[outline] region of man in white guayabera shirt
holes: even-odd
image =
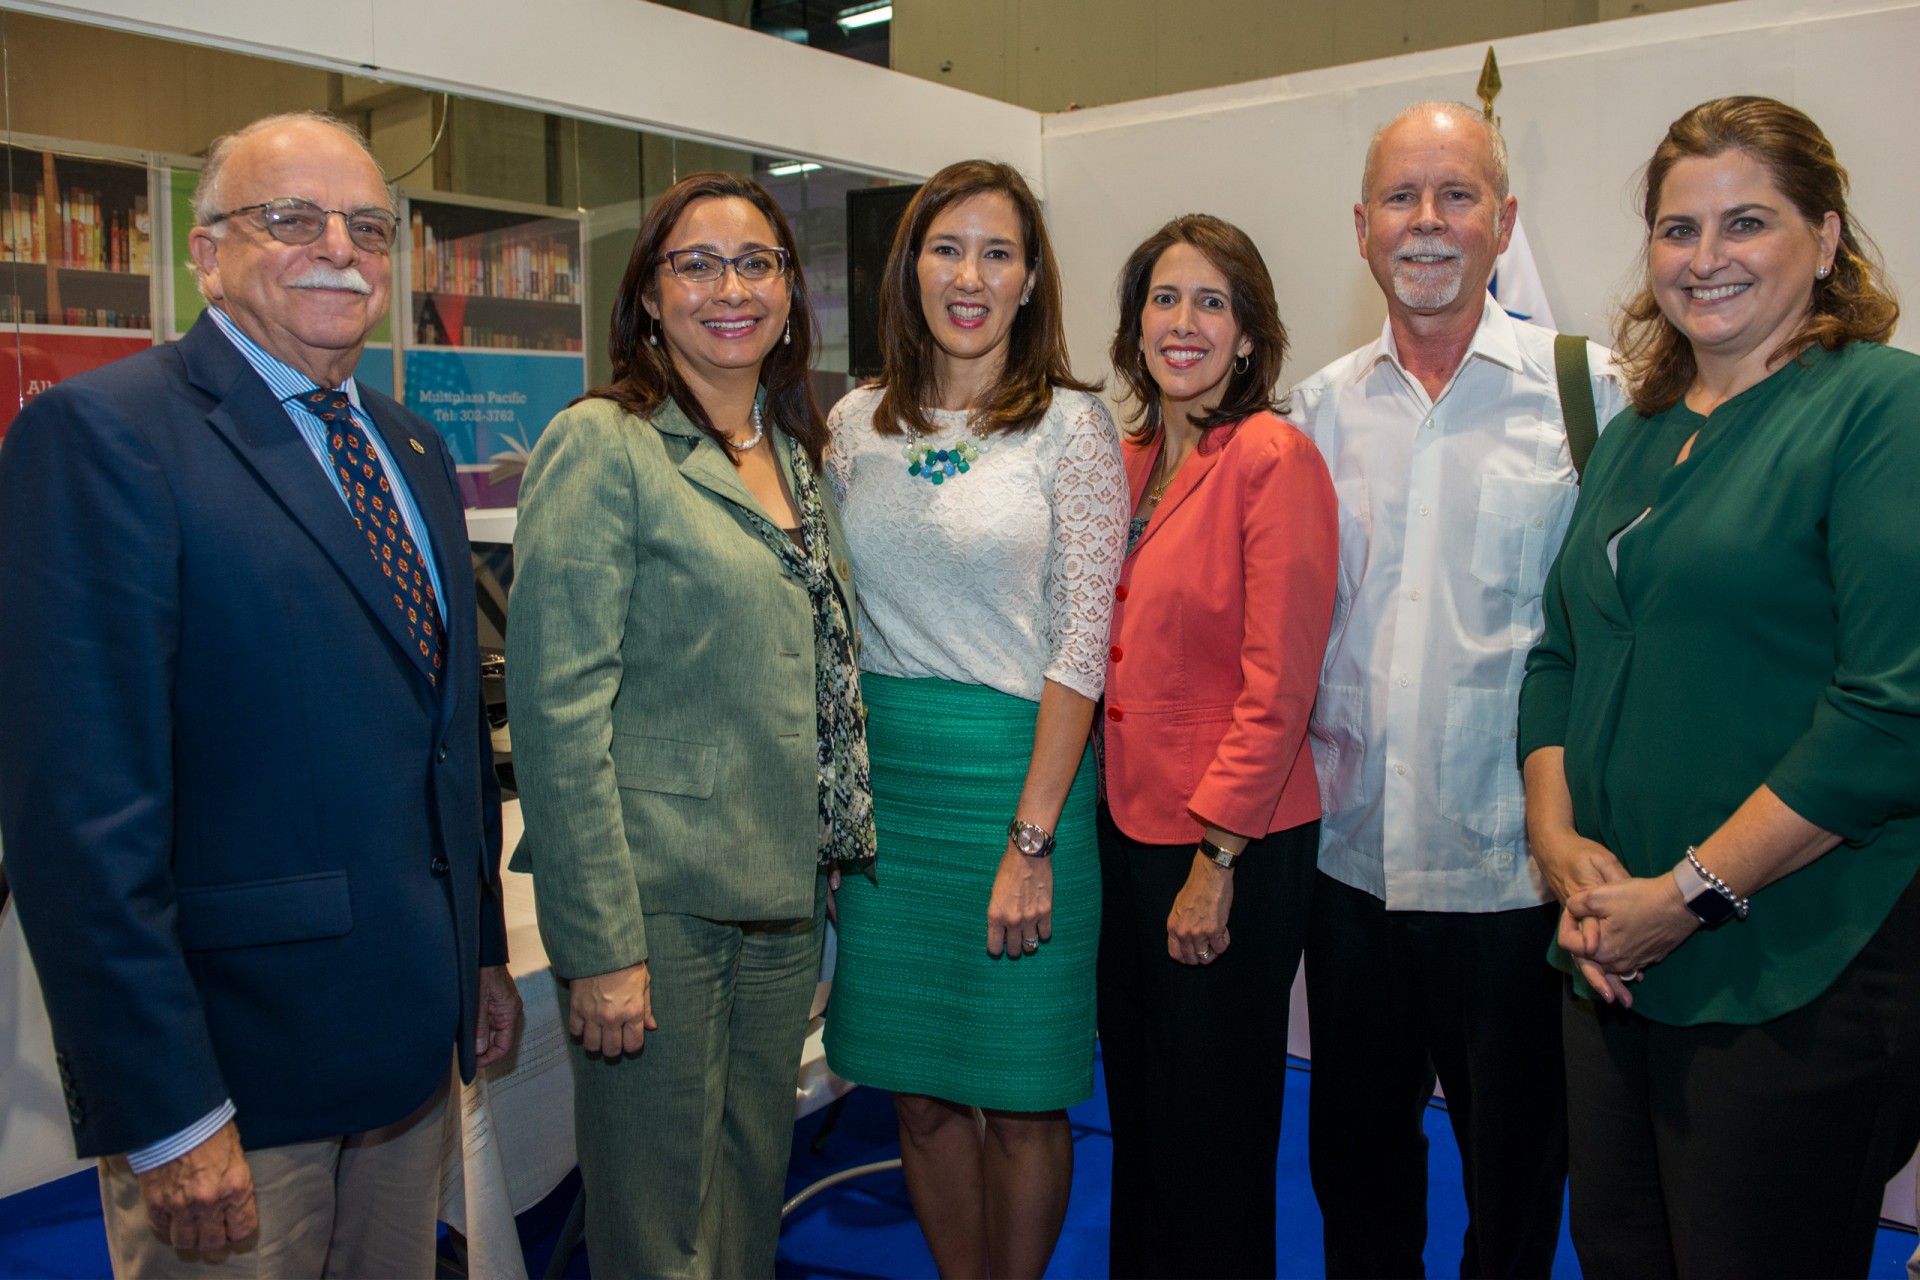
[[[1313,1063],[1309,1145],[1330,1277],[1424,1275],[1427,1163],[1422,1114],[1438,1076],[1461,1151],[1469,1216],[1462,1276],[1546,1276],[1557,1244],[1567,1162],[1559,1034],[1559,976],[1544,960],[1559,910],[1529,857],[1514,736],[1524,658],[1541,633],[1541,590],[1574,504],[1578,484],[1557,385],[1553,334],[1503,313],[1486,288],[1517,217],[1496,127],[1469,106],[1428,103],[1409,108],[1373,137],[1354,214],[1360,250],[1385,296],[1389,318],[1378,340],[1320,370],[1291,393],[1290,415],[1322,449],[1338,491],[1341,560],[1334,622],[1311,732],[1325,815],[1306,960]],[[1605,351],[1588,343],[1586,379],[1601,425],[1625,403]]]

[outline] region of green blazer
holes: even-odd
[[[540,928],[556,973],[568,978],[606,973],[647,959],[644,914],[667,911],[725,920],[800,918],[813,913],[819,833],[813,622],[808,592],[747,523],[760,509],[723,450],[669,401],[648,421],[592,398],[556,416],[534,448],[520,493],[506,659],[508,704],[525,833],[511,865],[535,874]],[[852,616],[853,595],[846,546],[830,487],[822,481],[832,568]],[[791,485],[794,444],[775,430],[769,438]]]

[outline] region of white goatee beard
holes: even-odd
[[[1457,248],[1441,236],[1415,236],[1394,255],[1393,290],[1398,300],[1407,307],[1419,310],[1430,310],[1448,306],[1458,297],[1464,282],[1464,259]],[[1407,260],[1415,255],[1437,257],[1451,254],[1443,263],[1415,264]]]
[[[1404,275],[1397,269],[1393,276],[1393,290],[1396,297],[1403,305],[1416,310],[1433,310],[1448,306],[1458,298],[1464,282],[1462,264],[1455,260],[1453,272],[1439,279],[1413,280]]]

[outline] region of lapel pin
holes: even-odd
[[[425,449],[423,445],[416,439],[410,437],[408,440],[410,447],[418,454],[424,455]]]

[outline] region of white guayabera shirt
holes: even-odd
[[[1389,910],[1488,912],[1533,906],[1553,899],[1527,855],[1520,772],[1515,758],[1518,698],[1527,654],[1542,633],[1542,589],[1578,495],[1557,388],[1551,332],[1511,318],[1489,297],[1468,355],[1437,401],[1400,364],[1390,327],[1373,343],[1336,361],[1293,390],[1287,415],[1315,441],[1330,468],[1339,505],[1340,569],[1332,632],[1310,733],[1324,810],[1319,867],[1329,876],[1383,900]],[[1593,393],[1601,426],[1627,404],[1607,350],[1588,344]]]

